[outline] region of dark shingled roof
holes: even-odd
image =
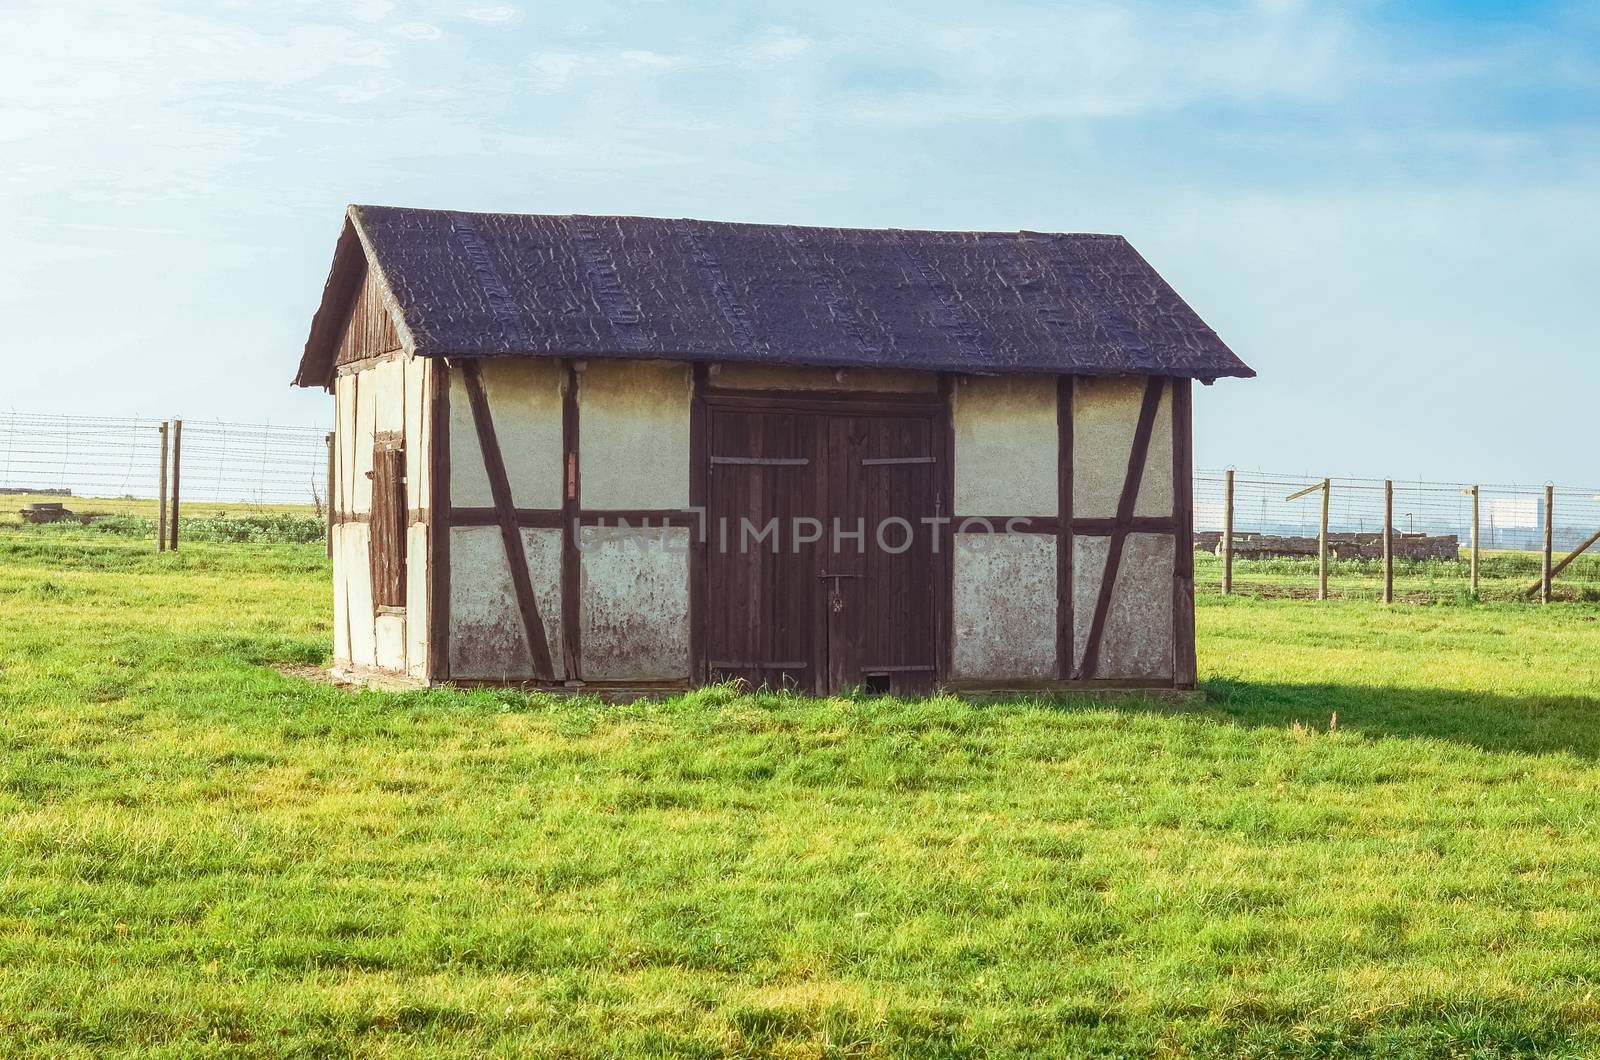
[[[1207,379],[1254,375],[1124,238],[1116,235],[952,232],[819,228],[631,217],[484,214],[353,205],[296,383],[327,384],[352,283],[340,277],[366,253],[398,310],[408,350],[422,356],[608,356],[1001,373],[1159,374]]]

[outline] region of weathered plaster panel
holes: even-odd
[[[353,503],[353,476],[355,447],[355,408],[354,397],[357,384],[353,375],[336,377],[335,386],[335,435],[336,457],[335,470],[337,503],[336,510],[342,512],[351,511]]]
[[[349,611],[347,605],[347,595],[345,553],[346,524],[336,524],[333,528],[333,657],[336,664],[350,662],[350,639],[348,629]]]
[[[954,619],[953,670],[957,679],[1015,680],[1056,676],[1057,573],[1056,541],[1053,535],[1017,534],[957,534],[954,558]]]
[[[687,365],[665,362],[595,360],[578,373],[581,488],[583,506],[588,509],[683,508],[689,505],[689,465],[690,371]]]
[[[739,363],[724,363],[714,367],[710,377],[711,386],[729,389],[859,391],[902,393],[937,393],[939,373],[866,368],[830,369]]]
[[[450,673],[452,677],[519,680],[532,678],[531,660],[499,529],[491,526],[451,528]],[[522,529],[522,539],[536,599],[544,625],[557,678],[564,678],[560,634],[560,581],[561,531],[550,529]]]
[[[376,665],[380,668],[404,672],[406,666],[406,616],[402,614],[381,613],[376,616],[375,628],[376,632]]]
[[[1073,515],[1080,518],[1107,518],[1115,516],[1122,491],[1145,388],[1144,376],[1079,377],[1075,383],[1073,490]],[[1174,512],[1172,410],[1171,385],[1166,383],[1154,423],[1135,511],[1138,516],[1171,516]]]
[[[354,400],[353,461],[351,465],[351,510],[360,513],[371,512],[371,477],[375,428],[375,388],[372,384],[371,373],[364,371],[355,376]]]
[[[357,665],[376,666],[374,614],[371,591],[369,555],[369,525],[353,522],[344,524],[343,552],[335,556],[344,569],[349,613],[350,649],[350,661]]]
[[[430,481],[428,419],[429,413],[429,374],[432,366],[426,360],[415,359],[402,362],[405,367],[405,411],[404,432],[406,444],[408,507],[416,512],[432,507],[429,492]]]
[[[582,550],[582,674],[586,681],[676,680],[689,677],[689,587],[688,564],[689,531],[685,528],[622,530],[606,527],[581,527],[580,536]]]
[[[561,363],[553,359],[483,360],[482,374],[492,421],[505,465],[515,508],[558,508],[562,502],[563,454],[562,426]],[[493,502],[462,371],[450,371],[450,441],[452,505],[488,508]]]
[[[426,524],[418,523],[407,527],[407,620],[406,669],[415,676],[426,676],[428,617],[428,528]]]
[[[1173,675],[1173,594],[1174,554],[1173,537],[1162,534],[1135,533],[1127,536],[1102,639],[1096,677],[1170,680]],[[1074,537],[1074,670],[1081,665],[1107,559],[1110,537]]]
[[[955,509],[956,515],[1057,515],[1057,457],[1059,442],[1055,377],[1045,376],[1017,376],[1013,377],[975,377],[961,381],[954,389]]]
[[[362,372],[362,387],[370,389],[374,406],[374,431],[403,431],[405,416],[405,360],[393,359],[376,363]]]

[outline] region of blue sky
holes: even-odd
[[[288,388],[347,201],[529,212],[628,213],[806,224],[1123,232],[1261,376],[1200,390],[1195,414],[1199,463],[1284,471],[1600,485],[1585,431],[1593,414],[1600,249],[1600,5],[1548,3],[1014,3],[1002,2],[524,3],[516,0],[199,3],[82,2],[0,6],[0,306],[8,323],[6,405],[19,411],[78,411],[322,424],[331,418],[326,396]]]

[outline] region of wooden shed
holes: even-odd
[[[333,522],[336,669],[353,678],[532,685],[618,693],[668,690],[730,678],[815,692],[1193,686],[1191,381],[1253,374],[1123,238],[1111,235],[850,230],[627,217],[511,215],[350,206],[295,383],[331,389],[337,406]]]

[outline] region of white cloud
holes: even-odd
[[[429,23],[417,21],[410,21],[397,24],[391,28],[391,33],[409,40],[420,41],[435,40],[442,36],[442,31],[436,26]]]
[[[486,24],[503,25],[520,21],[523,17],[522,13],[518,8],[510,6],[490,6],[471,9],[464,12],[462,17],[472,21]]]

